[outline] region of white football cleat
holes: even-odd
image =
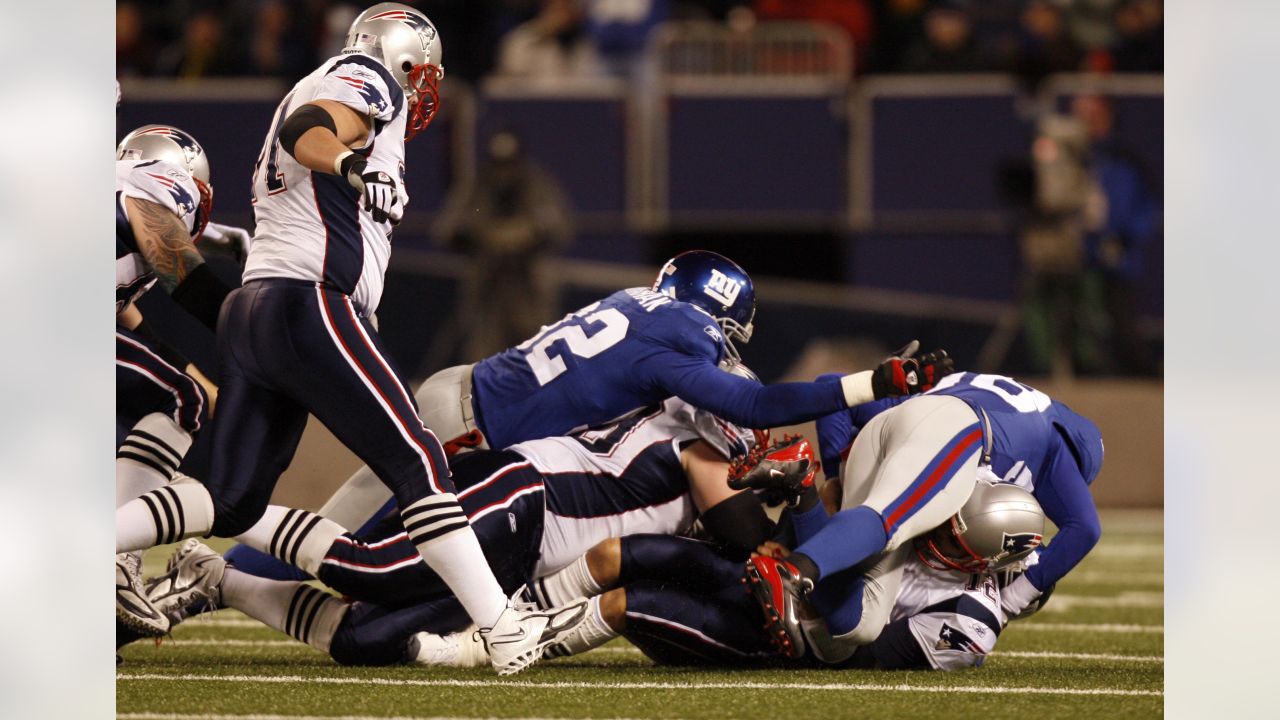
[[[146,586],[148,599],[158,611],[167,617],[172,625],[176,625],[192,615],[217,608],[221,600],[220,586],[227,565],[221,555],[196,539],[192,538],[184,543],[169,560],[166,573],[147,582]]]
[[[169,620],[148,598],[140,573],[141,554],[129,553],[121,553],[116,556],[116,607],[118,619],[127,627],[143,637],[159,637],[168,633],[171,625]]]
[[[500,676],[519,673],[539,660],[546,648],[562,640],[587,618],[588,600],[581,598],[563,606],[544,611],[531,604],[511,602],[492,628],[480,629],[479,634],[488,652],[491,664]]]
[[[408,655],[414,663],[432,666],[438,666],[472,668],[488,664],[490,660],[488,652],[476,626],[472,625],[465,630],[445,635],[423,632],[415,634],[411,640]]]

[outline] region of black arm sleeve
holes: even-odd
[[[734,550],[749,554],[771,536],[773,527],[758,499],[753,492],[741,492],[716,504],[704,512],[700,518],[703,526],[714,539]]]
[[[280,130],[280,138],[281,146],[289,155],[293,156],[296,143],[306,132],[316,127],[325,127],[336,135],[336,124],[328,111],[321,107],[309,103],[303,105],[295,110],[287,117]]]
[[[707,360],[674,351],[665,351],[652,355],[648,363],[658,384],[672,394],[727,421],[750,428],[763,429],[806,422],[846,408],[842,387],[840,382],[799,382],[765,385],[725,372]]]
[[[220,309],[231,288],[215,275],[207,264],[201,264],[188,274],[172,293],[172,299],[189,313],[215,332]]]

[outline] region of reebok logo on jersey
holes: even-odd
[[[714,326],[708,325],[709,326],[704,326],[703,331],[707,334],[718,344],[722,341],[722,337],[718,329]]]
[[[951,650],[980,655],[986,655],[985,650],[971,638],[961,631],[944,622],[935,645],[936,650]]]
[[[727,308],[734,304],[742,289],[742,284],[717,270],[712,268],[710,278],[704,288],[705,294],[721,303]]]

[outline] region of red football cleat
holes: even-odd
[[[747,563],[743,580],[748,590],[760,604],[765,618],[765,628],[776,648],[786,657],[799,658],[804,654],[806,645],[799,618],[798,605],[812,588],[812,581],[802,577],[796,568],[784,560],[770,557],[754,556]]]

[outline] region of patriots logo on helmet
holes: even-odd
[[[938,650],[951,650],[979,655],[986,655],[985,649],[962,631],[943,622],[935,647]]]
[[[1002,549],[1004,554],[1011,555],[1032,551],[1041,544],[1043,535],[1035,533],[1020,533],[1012,534],[1003,532]]]
[[[377,87],[362,79],[354,76],[337,75],[336,77],[355,89],[375,114],[386,111],[389,104]]]
[[[173,197],[175,203],[181,212],[180,214],[184,216],[195,211],[196,207],[196,203],[190,194],[181,184],[166,176],[148,172],[146,174],[157,181],[167,189]]]
[[[405,24],[419,33],[425,51],[428,45],[436,37],[436,30],[425,18],[416,14],[400,10],[390,10],[370,16],[367,20],[395,20]]]
[[[200,146],[191,136],[176,128],[167,126],[160,126],[138,132],[137,135],[158,135],[169,138],[177,143],[191,157],[201,152]]]

